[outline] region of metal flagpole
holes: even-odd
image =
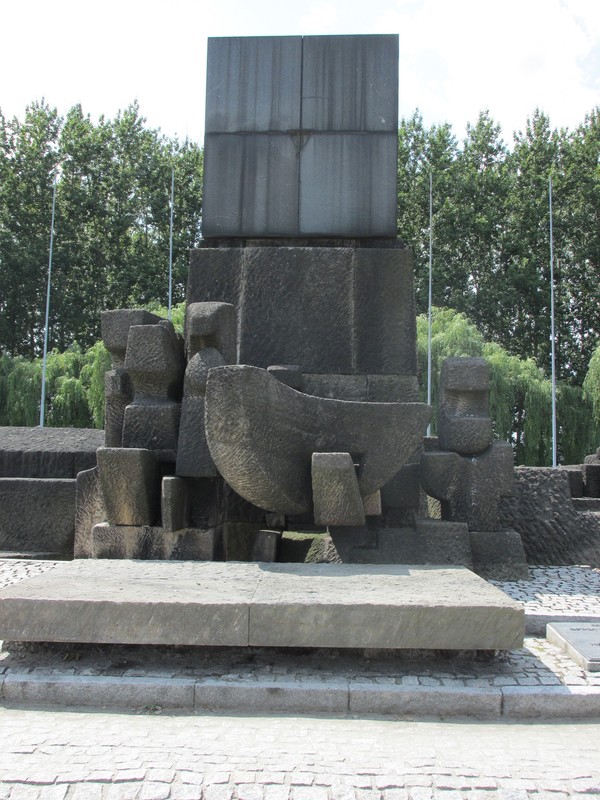
[[[553,236],[552,188],[552,177],[550,174],[549,179],[549,219],[550,241],[550,279],[551,285],[550,289],[551,305],[551,366],[552,398],[552,466],[557,467],[557,433],[556,400],[556,380],[555,357],[555,320],[554,301]]]
[[[432,172],[430,172],[429,189],[429,273],[428,296],[428,349],[427,372],[427,404],[431,406],[432,398],[432,354],[431,350],[432,334],[432,247],[433,243],[432,234]],[[431,436],[431,422],[427,429],[427,435]]]
[[[52,268],[55,208],[57,181],[57,177],[55,173],[54,179],[51,220],[50,244],[49,255],[48,270],[46,304],[45,317],[44,342],[43,355],[42,376],[41,397],[39,427],[44,428],[46,383],[45,384],[47,358],[48,336]]]
[[[170,212],[170,231],[169,254],[169,277],[168,300],[168,319],[171,320],[172,298],[172,265],[173,243],[173,224],[174,202],[174,166],[172,169],[171,191]]]

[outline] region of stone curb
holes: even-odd
[[[403,686],[387,683],[374,686],[345,681],[276,681],[233,682],[214,679],[89,676],[38,676],[27,674],[12,673],[5,676],[0,684],[0,700],[5,704],[20,706],[52,706],[127,709],[168,709],[196,712],[204,711],[271,714],[350,714],[417,717],[468,717],[478,719],[507,719],[600,718],[600,687],[531,686],[483,687],[447,686],[441,687]]]
[[[598,615],[569,614],[560,614],[556,613],[542,614],[537,613],[531,614],[525,613],[525,635],[531,637],[546,637],[546,627],[548,624],[561,622],[572,623],[586,623],[599,621]]]

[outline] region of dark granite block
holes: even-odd
[[[355,363],[357,372],[417,375],[416,334],[416,316],[413,291],[413,268],[412,257],[408,249],[361,249],[355,251],[354,308],[355,343]]]
[[[75,518],[76,481],[72,479],[4,478],[0,482],[0,550],[7,551],[62,554],[70,557],[73,553]]]
[[[355,131],[398,132],[398,35],[360,35],[356,36],[308,36],[303,39],[302,101],[302,127],[309,130],[322,131]]]
[[[298,202],[299,152],[297,139],[285,134],[208,134],[205,138],[204,192],[203,213],[203,233],[204,237],[227,236],[295,236],[298,231]]]
[[[353,236],[360,237],[383,236],[395,237],[397,233],[396,207],[397,203],[396,191],[397,133],[392,133],[348,134],[314,134],[306,141],[301,154],[300,173],[299,236]]]
[[[75,521],[74,558],[93,558],[92,527],[106,519],[106,511],[100,483],[98,467],[79,472],[76,481],[76,506]]]
[[[300,126],[300,112],[302,61],[302,37],[233,37],[208,39],[206,108],[206,133],[283,131],[298,130]]]

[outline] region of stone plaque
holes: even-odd
[[[552,623],[547,626],[547,640],[560,647],[578,664],[587,670],[596,672],[600,671],[600,622],[566,622],[562,623]]]

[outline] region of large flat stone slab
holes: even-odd
[[[0,590],[0,639],[23,641],[62,641],[137,644],[360,648],[482,650],[506,650],[523,646],[524,613],[521,605],[465,568],[393,565],[289,564],[190,562],[146,562],[119,560],[87,560],[57,565],[52,571]]]
[[[600,672],[600,622],[556,622],[548,625],[546,634],[548,641],[560,647],[578,664],[588,671]]]
[[[93,429],[20,427],[0,427],[0,478],[9,477],[34,478],[76,478],[78,472],[96,466],[96,449],[104,445],[104,431]]]

